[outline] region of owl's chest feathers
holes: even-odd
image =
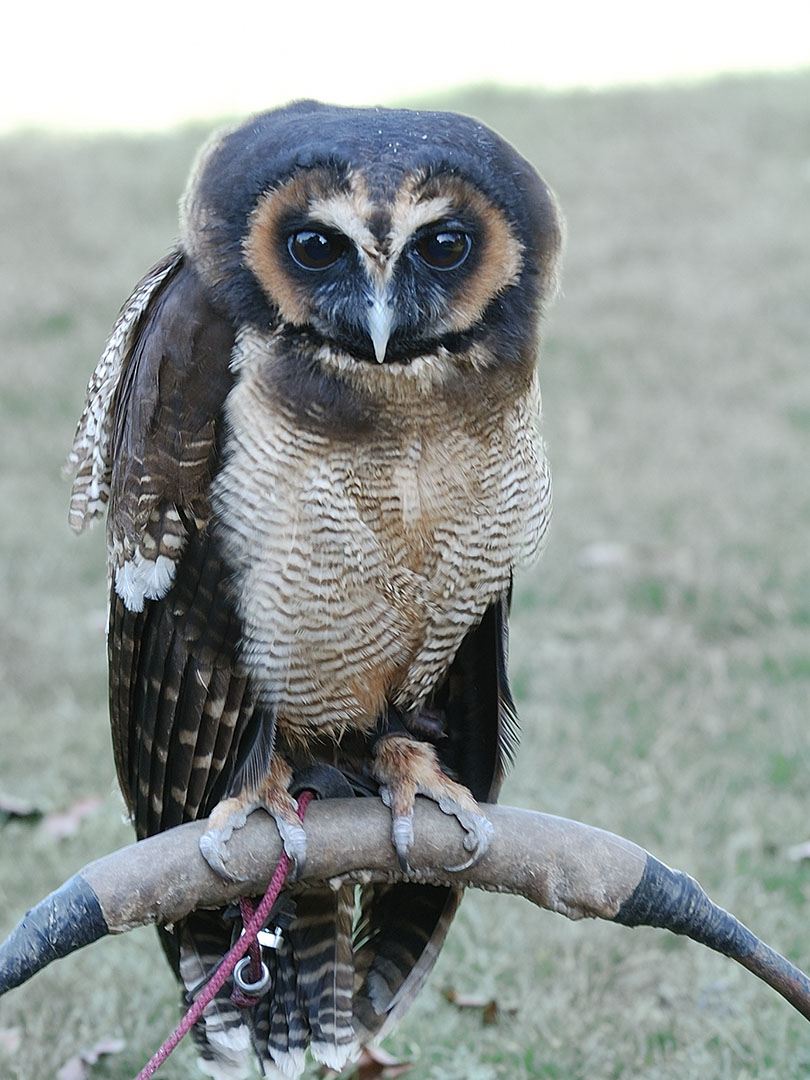
[[[260,380],[245,372],[228,398],[225,464],[213,487],[213,507],[226,556],[236,575],[239,612],[243,622],[243,658],[262,695],[286,729],[372,727],[388,700],[408,709],[421,703],[443,674],[463,638],[495,597],[507,590],[513,564],[537,546],[542,529],[538,514],[546,467],[532,423],[519,416],[490,417],[486,430],[464,427],[430,402],[409,424],[376,425],[351,437],[308,426],[267,394]]]

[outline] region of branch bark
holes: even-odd
[[[308,860],[300,884],[411,880],[435,885],[452,884],[522,895],[538,906],[572,918],[597,917],[629,926],[651,925],[685,935],[738,961],[786,998],[810,1020],[810,979],[715,904],[692,878],[665,865],[628,840],[582,823],[509,807],[485,806],[495,831],[489,850],[477,865],[458,873],[445,868],[465,861],[460,827],[432,802],[418,798],[410,873],[400,870],[390,839],[390,814],[376,798],[314,801],[307,812]],[[271,817],[255,812],[229,842],[229,868],[237,880],[228,882],[212,871],[198,851],[205,821],[184,825],[125,848],[91,863],[27,914],[0,950],[0,994],[27,980],[48,963],[107,934],[122,933],[145,924],[171,925],[197,907],[222,907],[242,895],[263,894],[281,854],[280,839]]]

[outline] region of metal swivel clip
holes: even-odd
[[[269,986],[271,978],[269,969],[262,959],[261,964],[261,975],[256,981],[249,981],[245,976],[251,965],[251,956],[244,956],[236,965],[233,972],[233,980],[237,987],[244,993],[252,997],[260,997]],[[256,939],[261,948],[267,948],[278,949],[282,941],[283,931],[279,925],[272,930],[264,929],[258,932]]]

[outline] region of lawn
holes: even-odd
[[[545,95],[480,89],[421,104],[473,113],[499,130],[532,159],[557,193],[569,225],[562,294],[548,319],[541,361],[545,432],[555,477],[555,513],[548,550],[516,583],[510,667],[525,733],[503,801],[577,818],[624,835],[698,878],[714,899],[806,970],[810,965],[810,864],[790,858],[790,848],[810,839],[810,85],[809,74],[731,79],[686,87]],[[10,932],[25,909],[91,859],[130,841],[115,786],[105,711],[103,529],[77,540],[66,526],[68,487],[61,475],[86,383],[119,306],[136,280],[175,238],[177,199],[204,128],[158,136],[62,138],[31,134],[3,139],[0,217],[4,246],[0,295],[0,501],[0,936]],[[386,1048],[412,1063],[409,1080],[615,1080],[778,1080],[810,1076],[810,1028],[781,998],[721,956],[663,932],[567,921],[509,896],[468,896],[428,986]],[[144,930],[96,945],[53,966],[0,1003],[0,1075],[8,1080],[49,1080],[75,1054],[111,1037],[126,1044],[91,1067],[92,1078],[133,1077],[176,1021],[176,991],[153,932]],[[181,1047],[164,1070],[167,1079],[198,1076],[190,1047]],[[453,1005],[446,991],[497,1002],[497,1014]],[[40,814],[29,818],[10,813],[12,799]]]

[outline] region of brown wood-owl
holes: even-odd
[[[323,794],[382,795],[392,811],[392,840],[406,862],[415,794],[427,795],[460,820],[471,860],[486,850],[489,826],[475,802],[496,797],[517,730],[505,671],[507,609],[513,568],[539,551],[550,511],[550,478],[538,430],[539,394],[535,371],[540,314],[555,288],[561,228],[553,197],[533,168],[497,135],[472,119],[445,113],[331,107],[306,101],[263,114],[217,136],[201,154],[182,203],[180,243],[140,283],[124,308],[90,385],[72,456],[77,473],[70,518],[77,530],[108,508],[111,603],[109,626],[110,704],[117,773],[139,837],[210,815],[202,853],[226,875],[228,837],[255,807],[271,812],[299,869],[307,854],[294,797],[304,784]],[[283,898],[290,921],[279,948],[267,957],[273,984],[256,1006],[242,1013],[224,995],[209,1008],[196,1033],[206,1069],[216,1077],[247,1076],[255,1053],[267,1074],[299,1075],[306,1050],[336,1068],[406,1009],[431,969],[461,891],[404,884],[303,892],[292,884]],[[218,912],[196,912],[162,940],[187,989],[203,981],[230,943],[232,925]]]

